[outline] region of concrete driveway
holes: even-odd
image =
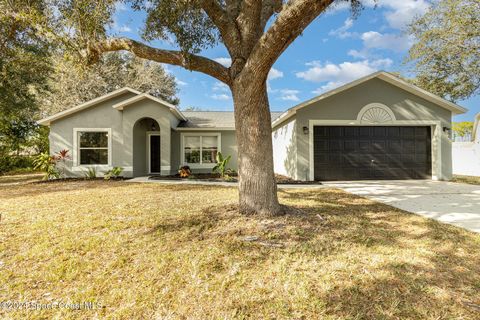
[[[446,223],[452,224],[472,231],[480,233],[480,186],[459,183],[425,180],[407,180],[403,181],[363,181],[341,182],[326,182],[325,185],[342,189],[351,193],[366,197],[395,207]]]

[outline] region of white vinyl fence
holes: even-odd
[[[453,173],[459,175],[480,176],[480,142],[454,142],[452,150],[453,154],[452,156],[453,166]]]

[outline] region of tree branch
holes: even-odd
[[[228,14],[220,5],[216,0],[201,0],[200,5],[201,7],[209,17],[218,29],[223,40],[225,45],[229,51],[229,52],[240,45],[240,36],[238,30],[234,26],[234,22],[230,19]]]
[[[100,42],[96,42],[88,45],[85,55],[89,62],[94,62],[99,59],[102,53],[123,50],[130,51],[138,57],[158,62],[180,66],[189,70],[201,72],[211,76],[228,85],[231,85],[231,80],[228,69],[216,62],[207,58],[197,55],[170,50],[157,49],[128,38],[111,38]]]
[[[335,1],[333,0],[293,0],[284,5],[272,26],[265,32],[254,47],[245,67],[253,72],[265,73],[265,77],[273,64],[281,54],[304,30],[311,22],[331,4]]]
[[[263,0],[263,5],[261,15],[261,28],[262,32],[264,31],[266,24],[270,18],[271,18],[274,13],[278,13],[281,11],[283,4],[282,0]]]

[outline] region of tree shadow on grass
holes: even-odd
[[[271,217],[241,216],[231,204],[208,208],[180,217],[162,221],[146,233],[154,242],[169,234],[176,233],[183,235],[178,239],[187,246],[194,241],[209,241],[215,245],[221,244],[232,249],[223,251],[222,255],[251,255],[255,250],[260,253],[254,263],[261,264],[267,260],[274,261],[282,256],[298,256],[307,261],[321,260],[342,265],[341,269],[330,270],[327,263],[324,269],[312,274],[310,290],[311,299],[319,301],[325,306],[324,314],[340,318],[365,319],[384,319],[457,318],[474,319],[480,317],[480,300],[480,237],[465,230],[411,214],[395,208],[337,190],[317,189],[317,190],[279,191],[281,202],[302,209],[306,214]],[[317,284],[323,280],[314,277],[333,273],[337,274],[328,290],[317,290]],[[237,307],[246,312],[252,311],[248,301],[238,302]],[[268,246],[269,243],[282,244],[282,247]],[[253,237],[258,240],[244,241],[245,237]]]

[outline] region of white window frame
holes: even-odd
[[[202,136],[217,136],[217,152],[221,152],[221,133],[212,133],[186,132],[181,134],[181,144],[180,153],[181,165],[188,165],[191,169],[213,168],[217,163],[202,163],[202,155],[203,143]],[[184,150],[185,142],[185,137],[200,137],[200,163],[185,163],[185,154]]]
[[[93,167],[100,170],[108,170],[112,168],[112,132],[111,128],[73,128],[73,171],[83,171],[83,169]],[[80,152],[79,133],[82,132],[107,132],[108,136],[108,164],[104,164],[84,165],[80,164]]]

